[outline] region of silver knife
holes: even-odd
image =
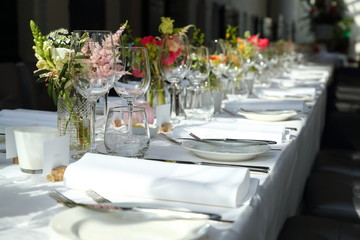
[[[93,204],[89,204],[72,202],[64,201],[57,201],[60,203],[65,205],[69,207],[73,207],[78,206],[96,210],[113,210],[128,211],[130,210],[140,212],[155,214],[164,216],[168,217],[186,219],[197,219],[210,220],[233,223],[233,221],[221,219],[221,215],[212,213],[203,212],[173,208],[153,207],[154,206],[149,207],[143,206],[136,206],[123,203],[115,203]]]
[[[248,165],[236,164],[221,163],[203,162],[196,162],[180,160],[172,160],[156,158],[149,158],[145,157],[144,159],[149,160],[166,162],[184,164],[195,164],[211,166],[222,167],[241,167],[248,168],[250,172],[268,173],[270,169],[269,167],[265,166]]]
[[[253,144],[259,143],[276,144],[278,143],[275,141],[269,140],[251,139],[241,139],[223,138],[205,138],[202,140],[215,141],[231,142],[248,143],[255,143]],[[189,140],[196,140],[193,138],[187,137],[183,137],[178,139]]]

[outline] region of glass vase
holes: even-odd
[[[75,96],[69,97],[58,97],[57,108],[57,117],[58,115],[57,123],[58,131],[60,136],[68,134],[70,137],[70,153],[71,157],[75,160],[79,159],[90,147],[90,129],[91,107],[90,103],[84,98],[78,94],[73,95]]]
[[[156,107],[162,105],[170,103],[170,94],[165,85],[161,76],[152,76],[151,83],[152,81],[152,83],[149,89],[146,94],[146,100],[152,108],[156,111]]]

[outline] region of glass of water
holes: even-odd
[[[150,134],[148,122],[146,112],[144,107],[134,106],[132,109],[131,117],[129,114],[129,108],[126,106],[119,106],[119,107],[110,108],[107,118],[105,129],[104,142],[106,150],[108,154],[113,155],[128,157],[139,158],[143,158],[149,146],[150,138]]]

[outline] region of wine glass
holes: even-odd
[[[69,66],[69,72],[74,88],[84,97],[90,102],[91,106],[90,133],[90,147],[89,152],[96,152],[95,137],[95,113],[97,100],[110,90],[114,83],[115,77],[115,54],[113,41],[111,31],[91,30],[75,30],[72,45],[74,53],[70,55]]]
[[[189,69],[191,62],[189,55],[189,42],[186,35],[182,34],[168,34],[164,36],[164,37],[160,67],[161,72],[165,79],[170,82],[171,86],[172,95],[171,108],[171,113],[170,117],[172,123],[178,123],[179,121],[176,114],[176,97],[177,85],[186,75]]]
[[[120,73],[116,79],[114,84],[114,88],[117,94],[121,97],[126,100],[129,110],[129,126],[132,126],[131,123],[132,110],[134,106],[134,101],[138,99],[144,95],[147,91],[149,87],[150,83],[150,69],[148,56],[148,52],[147,48],[143,47],[119,47],[119,55],[118,57],[122,63],[124,73]],[[133,134],[131,128],[129,130],[129,135]]]
[[[221,39],[217,39],[210,43],[210,57],[209,55],[210,62],[211,72],[216,76],[218,88],[222,88],[222,86],[226,86],[227,84],[225,81],[224,76],[226,69],[226,51],[225,42]]]
[[[129,107],[133,107],[133,102],[143,96],[147,91],[149,87],[150,83],[150,69],[147,48],[143,47],[119,47],[119,58],[121,61],[123,66],[121,70],[126,73],[121,73],[117,76],[114,84],[114,88],[118,95],[125,99]]]
[[[202,47],[192,47],[190,48],[191,52],[190,56],[191,60],[191,63],[190,68],[186,76],[187,77],[194,88],[199,88],[202,82],[203,83],[209,77],[210,71],[210,66],[208,48],[204,46],[200,46]]]

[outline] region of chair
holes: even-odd
[[[320,151],[320,152],[314,165],[313,171],[317,172],[321,171],[325,171],[339,173],[350,176],[360,177],[360,151],[343,149],[324,149]]]
[[[300,216],[302,215],[288,218],[285,223],[278,237],[278,240],[343,240],[356,240],[360,239],[360,225],[342,222],[324,218],[309,216]]]
[[[335,220],[354,223],[360,223],[360,218],[358,212],[360,212],[360,177],[357,177],[329,171],[322,171],[320,172],[313,172],[309,177],[307,181],[304,195],[305,213],[309,215],[330,218]]]

